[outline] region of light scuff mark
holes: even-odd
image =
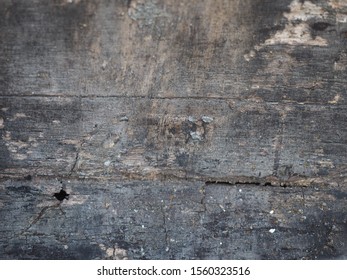
[[[335,97],[330,101],[327,102],[330,104],[336,104],[341,100],[341,96],[339,94],[335,95]]]
[[[78,195],[74,194],[72,198],[65,202],[63,203],[67,206],[77,205],[81,205],[85,203],[89,198],[89,195]]]
[[[296,45],[324,46],[328,45],[327,41],[323,38],[319,36],[313,38],[308,21],[313,19],[318,21],[318,19],[323,20],[327,17],[327,13],[320,7],[316,5],[309,1],[302,2],[298,0],[294,0],[289,7],[291,12],[282,14],[287,18],[288,22],[285,26],[284,30],[279,31],[274,34],[271,38],[267,39],[263,45],[275,45],[279,44]]]

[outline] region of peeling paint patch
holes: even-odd
[[[265,41],[265,45],[285,44],[292,45],[301,45],[322,46],[326,46],[328,45],[326,40],[318,36],[313,39],[310,33],[309,25],[305,23],[301,23],[296,25],[291,24],[287,24],[285,29],[276,33],[273,37]]]
[[[306,21],[310,19],[320,18],[322,19],[327,17],[328,13],[324,12],[322,8],[316,5],[309,1],[305,1],[305,2],[297,0],[294,0],[290,5],[290,12],[288,13],[284,13],[284,15],[288,20],[292,21],[299,20]]]
[[[289,7],[290,7],[290,13],[284,13],[284,17],[288,19],[288,22],[283,30],[279,31],[273,36],[265,41],[264,45],[286,44],[291,45],[303,45],[326,46],[328,45],[327,41],[323,38],[319,36],[313,38],[311,32],[310,27],[307,21],[313,19],[323,19],[327,17],[327,13],[320,7],[314,4],[309,1],[302,2],[298,0],[294,0]]]

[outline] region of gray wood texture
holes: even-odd
[[[25,1],[0,0],[0,258],[83,258],[182,259],[217,258],[286,259],[345,258],[347,254],[347,215],[346,211],[347,175],[347,81],[347,0],[313,1],[285,0],[181,0],[135,0],[123,1],[79,0]],[[63,187],[70,195],[70,200],[59,203],[52,195]]]

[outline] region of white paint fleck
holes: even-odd
[[[192,130],[190,133],[191,137],[193,140],[202,141],[203,139],[202,135],[200,135],[202,134],[196,131],[193,132]]]
[[[269,213],[272,215],[273,213],[274,215],[274,210],[271,210]]]
[[[64,249],[68,249],[69,248],[68,245],[64,245]]]
[[[219,204],[219,207],[224,211],[222,212],[226,212],[225,207],[224,209],[223,205]]]
[[[239,189],[240,194],[242,191],[242,189]]]
[[[101,66],[102,69],[105,70],[108,63],[106,60],[104,60]]]
[[[254,58],[256,54],[254,50],[251,50],[249,53],[244,55],[244,59],[248,62],[253,58]]]
[[[108,166],[106,167],[110,166],[111,162],[112,161],[108,160],[104,162],[104,166]]]
[[[52,122],[55,124],[59,124],[61,122],[58,120],[53,120]]]
[[[275,229],[270,229],[269,231],[270,233],[274,233],[275,231]]]
[[[214,119],[212,117],[206,116],[202,116],[202,121],[206,123],[211,123]]]
[[[26,118],[27,117],[25,113],[16,113],[14,117],[14,119],[21,118]]]
[[[196,120],[196,118],[192,116],[188,116],[188,121],[193,122],[197,121]]]
[[[124,116],[120,118],[120,121],[128,121],[129,120],[127,116]]]

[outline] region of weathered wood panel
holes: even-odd
[[[100,176],[104,178],[161,178],[171,176],[182,178],[201,178],[208,180],[237,182],[241,181],[279,184],[283,181],[291,184],[308,185],[313,183],[337,185],[345,182],[346,176],[347,133],[345,127],[347,111],[339,106],[307,105],[284,105],[240,101],[231,103],[225,100],[159,99],[115,98],[42,98],[27,97],[2,99],[7,109],[4,115],[6,120],[2,138],[6,165],[2,175],[17,177],[19,171],[22,175],[94,178]]]
[[[244,185],[206,184],[202,182],[171,182],[135,181],[124,183],[73,180],[62,182],[70,192],[71,199],[61,204],[51,195],[63,185],[58,180],[35,180],[24,182],[5,181],[2,186],[0,215],[4,221],[0,230],[0,241],[1,258],[47,259],[89,259],[98,258],[121,259],[298,259],[346,258],[346,193],[329,187],[324,188],[276,187]]]
[[[332,258],[346,256],[347,113],[346,109],[347,75],[347,0],[313,1],[285,0],[209,0],[197,1],[147,0],[114,1],[88,0],[16,1],[0,0],[0,209],[1,213],[0,258],[98,258],[126,256],[136,258]],[[70,202],[64,201],[60,208],[54,206],[53,194],[63,186],[71,193]],[[238,190],[243,182],[242,190],[248,201],[239,204]],[[112,211],[98,207],[105,200],[107,205],[113,205]],[[131,214],[135,205],[141,205],[139,215]],[[159,245],[150,240],[154,235],[164,242]],[[267,215],[271,208],[282,217]],[[67,225],[56,232],[55,223]],[[150,231],[141,230],[145,220]],[[276,234],[270,235],[268,229],[276,227]],[[79,211],[86,215],[82,220]]]

